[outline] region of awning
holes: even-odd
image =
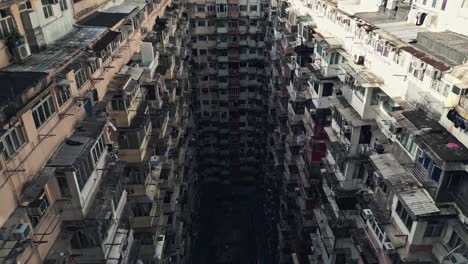
[[[21,203],[26,203],[28,204],[34,201],[43,192],[44,188],[44,187],[52,176],[54,175],[56,168],[52,167],[46,167],[40,172],[38,174],[25,188],[22,192],[20,199]]]
[[[422,188],[418,189],[410,190],[397,193],[400,202],[407,208],[409,213],[413,216],[422,216],[430,214],[438,213],[440,211],[432,198],[426,190]]]
[[[97,41],[93,46],[93,50],[96,52],[99,52],[103,50],[112,42],[120,36],[121,32],[111,31],[107,31],[102,38]]]
[[[360,86],[367,88],[368,87],[379,87],[384,83],[381,79],[371,72],[365,69],[364,69],[357,71],[350,66],[349,64],[345,63],[339,65],[341,68],[343,70],[350,75],[358,82]]]

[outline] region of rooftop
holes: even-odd
[[[419,188],[420,186],[419,182],[411,175],[407,171],[406,169],[402,167],[392,154],[378,154],[369,156],[372,163],[379,173],[389,184],[392,189],[396,189],[395,191],[407,190],[410,189]]]
[[[363,120],[360,116],[354,109],[346,100],[343,96],[336,96],[338,97],[333,97],[329,99],[336,108],[338,112],[339,112],[343,119],[350,123],[354,127],[360,126],[371,125],[375,123],[375,121],[371,120]]]
[[[409,190],[397,193],[397,195],[402,204],[403,204],[409,209],[409,213],[415,216],[422,216],[437,213],[441,212],[440,211],[432,198],[426,190],[422,188],[417,189]]]
[[[105,121],[89,120],[87,121],[83,121],[77,128],[73,136],[66,140],[59,148],[56,152],[52,159],[48,162],[47,166],[54,167],[65,167],[73,165],[75,161],[79,159],[83,154],[88,154],[87,151],[91,149],[95,142],[98,136],[104,129]]]
[[[115,26],[120,22],[127,17],[129,13],[117,13],[101,12],[97,12],[82,20],[77,23],[83,26],[98,27],[111,28]]]
[[[418,130],[422,130],[416,137],[416,143],[424,150],[429,151],[429,155],[439,163],[450,162],[459,162],[468,163],[468,149],[457,139],[435,120],[427,116],[425,112],[421,110],[415,110],[411,111],[406,111],[402,113],[409,123],[411,125]]]
[[[464,63],[468,62],[468,37],[454,32],[448,31],[442,32],[422,32],[418,33],[417,38],[417,42],[415,46],[421,49],[442,60],[446,63],[452,66],[464,64]]]
[[[38,73],[49,73],[53,72],[69,63],[72,59],[83,51],[87,47],[91,45],[99,39],[102,34],[108,29],[87,27],[78,27],[72,32],[48,47],[45,51],[31,55],[28,59],[23,62],[18,62],[1,70],[7,72],[18,72],[29,73],[33,72]]]

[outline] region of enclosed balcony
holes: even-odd
[[[117,127],[129,127],[136,115],[138,109],[145,95],[145,89],[141,87],[139,82],[144,70],[139,68],[129,68],[127,73],[116,75],[110,83],[106,97],[110,101],[111,107],[110,118]]]
[[[146,157],[152,153],[152,151],[150,148],[150,143],[152,132],[152,125],[150,116],[146,114],[147,109],[146,105],[141,105],[136,114],[131,126],[124,128],[119,128],[119,134],[117,140],[119,152],[119,158],[126,161],[131,162],[139,162],[144,161]]]

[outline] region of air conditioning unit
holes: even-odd
[[[352,129],[351,126],[347,125],[346,124],[343,128],[343,133],[347,134],[350,133],[351,133]]]
[[[389,130],[391,133],[396,135],[397,134],[401,133],[402,131],[402,127],[398,126],[397,126],[394,124],[390,124]]]
[[[385,102],[389,100],[389,96],[388,96],[384,93],[377,93],[376,97],[379,102]]]
[[[28,207],[28,213],[32,216],[41,216],[44,214],[48,207],[48,202],[45,197],[44,199],[40,200],[39,203],[34,206],[32,206]]]
[[[416,70],[420,68],[420,63],[418,61],[415,61],[411,62],[411,65],[414,70]]]
[[[364,65],[365,58],[364,56],[360,56],[356,55],[355,58],[355,64],[362,65]]]
[[[15,60],[20,61],[22,61],[29,57],[31,54],[29,47],[29,45],[25,43],[25,44],[13,48],[13,54],[15,58]]]
[[[384,242],[383,244],[383,248],[386,253],[389,254],[393,254],[395,253],[395,249],[392,243],[390,242]]]
[[[30,224],[17,224],[11,231],[11,239],[13,239],[21,241],[27,239],[29,236],[31,229],[29,225]]]
[[[366,220],[373,218],[373,213],[371,209],[363,209],[362,212],[362,218]]]

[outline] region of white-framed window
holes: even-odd
[[[48,95],[39,101],[39,103],[33,108],[32,113],[36,128],[40,128],[56,111],[56,109],[52,95]]]
[[[30,1],[28,0],[29,1],[25,1],[25,2],[18,5],[19,11],[21,12],[29,10],[32,10],[32,7]]]
[[[68,5],[67,0],[59,0],[59,2],[60,8],[62,12],[68,10]]]
[[[257,11],[257,5],[250,5],[250,11],[254,12]]]
[[[220,13],[225,13],[226,11],[226,4],[217,4],[217,12]]]
[[[105,150],[105,146],[104,142],[103,135],[101,134],[96,141],[94,145],[90,150],[94,166],[97,164],[100,158],[104,152]]]
[[[27,142],[27,140],[25,132],[22,123],[18,122],[5,133],[3,135],[1,141],[3,145],[3,153],[6,159],[9,159],[15,155]]]
[[[100,53],[100,57],[102,58],[102,62],[104,62],[108,59],[109,55],[106,50],[106,49],[102,50]]]
[[[46,19],[50,17],[54,16],[52,4],[53,4],[53,0],[41,0],[41,4],[42,2],[44,16]]]
[[[208,12],[215,12],[215,5],[207,5],[207,7],[206,7]]]
[[[60,107],[66,103],[68,101],[71,96],[70,90],[70,86],[66,85],[60,85],[58,86],[57,87],[57,93],[56,91],[57,100],[59,107]]]
[[[95,58],[90,58],[88,61],[88,65],[90,69],[92,75],[93,74],[99,69],[97,68],[99,68],[97,59]]]
[[[0,10],[0,37],[1,39],[5,39],[8,35],[9,33],[15,29],[16,29],[16,24],[14,19],[8,9],[4,9]]]
[[[75,74],[75,79],[77,87],[77,89],[80,89],[88,79],[85,69],[84,69],[81,64],[80,67],[75,71],[74,76]]]
[[[205,12],[205,6],[203,5],[199,5],[201,6],[197,6],[197,12]]]

